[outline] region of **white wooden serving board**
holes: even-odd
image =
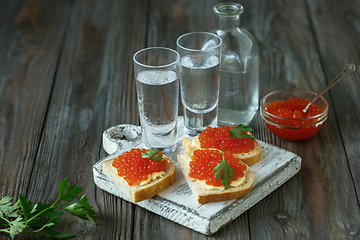
[[[216,203],[199,204],[189,188],[177,162],[176,155],[185,151],[182,145],[182,137],[186,136],[183,130],[183,119],[179,116],[178,123],[178,142],[176,151],[169,156],[176,166],[176,182],[170,187],[154,197],[149,199],[135,204],[175,222],[203,234],[210,235],[216,232],[221,228],[253,206],[292,177],[301,169],[301,158],[295,154],[262,141],[258,141],[262,148],[262,156],[259,162],[251,166],[255,176],[255,180],[252,189],[248,195],[238,199]],[[95,184],[100,188],[123,199],[130,201],[109,180],[106,176],[101,173],[101,162],[114,158],[124,152],[136,147],[142,149],[141,126],[129,125],[124,124],[107,129],[103,134],[103,146],[106,152],[111,155],[102,159],[93,166],[93,171]]]

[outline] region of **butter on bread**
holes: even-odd
[[[244,179],[235,187],[230,185],[227,189],[221,187],[207,188],[204,187],[205,182],[194,179],[189,176],[190,168],[189,164],[191,156],[188,152],[177,155],[178,163],[187,182],[193,194],[193,195],[197,197],[198,203],[203,204],[213,202],[217,202],[229,200],[238,198],[242,197],[246,195],[251,191],[252,185],[254,181],[254,175],[251,169],[248,166],[245,172]]]
[[[261,158],[261,147],[259,143],[255,140],[256,141],[254,149],[247,153],[233,153],[234,157],[241,159],[241,161],[248,165],[252,165],[258,162]],[[198,137],[186,137],[184,138],[183,139],[183,146],[187,153],[191,154],[194,151],[201,148],[200,143]]]
[[[111,182],[120,190],[131,202],[136,203],[150,198],[154,196],[170,186],[174,183],[176,178],[175,171],[175,165],[167,156],[163,155],[163,159],[166,159],[168,163],[164,171],[165,173],[160,174],[157,176],[151,176],[152,179],[149,179],[144,185],[144,182],[138,184],[134,186],[129,186],[125,179],[118,175],[116,168],[112,166],[113,159],[108,160],[101,163],[101,170],[104,175],[108,177]]]

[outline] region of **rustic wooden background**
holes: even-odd
[[[97,225],[65,215],[64,221],[57,230],[70,231],[77,235],[71,239],[354,239],[360,238],[360,211],[359,207],[360,179],[360,132],[359,69],[339,83],[325,95],[330,107],[328,120],[317,134],[308,140],[293,142],[280,139],[269,132],[258,114],[250,124],[257,138],[296,153],[303,158],[301,171],[294,177],[252,208],[212,236],[205,236],[113,196],[96,187],[93,180],[92,165],[107,155],[102,148],[102,132],[112,126],[123,123],[139,124],[132,57],[137,50],[151,46],[165,46],[176,49],[176,40],[181,34],[192,31],[209,31],[216,28],[217,20],[212,8],[219,1],[211,0],[136,0],[128,1],[106,0],[1,0],[0,5],[0,198],[7,195],[16,198],[20,192],[36,201],[51,202],[57,199],[57,186],[64,177],[68,175],[69,182],[81,186],[97,214]],[[245,10],[241,18],[241,26],[251,32],[258,41],[260,49],[260,98],[272,91],[285,88],[297,88],[319,91],[337,75],[346,63],[352,62],[359,66],[360,40],[360,0],[298,0],[241,0]],[[16,239],[44,239],[40,236],[27,235]],[[11,239],[6,235],[0,234],[0,239]]]

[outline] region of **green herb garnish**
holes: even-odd
[[[12,204],[12,197],[6,196],[0,200],[0,232],[8,233],[13,239],[17,234],[28,233],[39,233],[51,238],[56,238],[61,239],[73,236],[73,234],[69,233],[57,232],[54,228],[62,219],[63,212],[58,210],[64,210],[73,215],[85,220],[91,220],[96,225],[95,212],[87,202],[87,198],[84,194],[79,201],[71,204],[78,196],[83,189],[74,185],[68,186],[67,177],[60,183],[58,189],[59,195],[57,200],[51,205],[39,202],[35,205],[30,199],[28,200],[23,194],[19,194],[19,200],[14,204]]]
[[[215,171],[215,178],[216,182],[221,176],[221,183],[225,188],[226,190],[229,186],[230,182],[230,178],[233,180],[235,180],[235,175],[234,170],[226,161],[223,152],[222,147],[221,149],[222,157],[223,157],[221,162],[216,166],[214,167],[213,171]]]
[[[142,158],[148,158],[156,161],[157,162],[161,162],[162,157],[163,159],[163,154],[159,154],[159,150],[151,148],[145,153],[142,152]]]
[[[230,133],[230,137],[234,138],[233,139],[237,138],[242,139],[245,137],[246,138],[248,138],[252,140],[254,140],[256,139],[252,136],[245,133],[243,132],[249,132],[254,130],[251,127],[243,125],[244,124],[240,124],[234,128],[230,129],[229,128]]]

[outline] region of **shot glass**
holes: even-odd
[[[205,32],[192,32],[180,36],[177,40],[177,50],[180,55],[180,76],[181,96],[184,118],[185,133],[191,136],[196,136],[208,126],[217,127],[218,102],[219,96],[220,73],[221,51],[222,41],[220,37],[214,34]]]
[[[134,65],[134,69],[136,80],[138,105],[141,125],[142,129],[142,134],[143,144],[145,148],[154,148],[162,151],[166,154],[172,153],[176,147],[177,122],[178,110],[179,88],[178,64],[180,59],[179,54],[174,50],[162,47],[153,47],[141,50],[135,53],[133,57]]]

